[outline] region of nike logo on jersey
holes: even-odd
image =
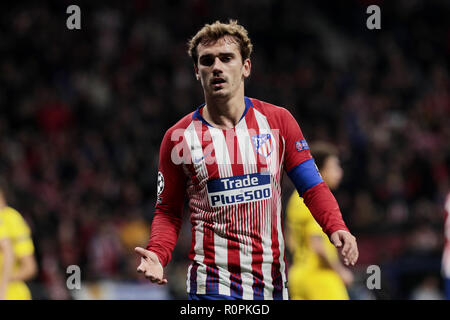
[[[207,156],[211,154],[211,152],[207,153],[208,154],[201,156],[203,157],[198,158],[194,158],[193,160],[195,164],[199,163],[201,161],[207,157]]]

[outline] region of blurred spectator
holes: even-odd
[[[444,286],[445,298],[450,301],[450,192],[447,196],[444,207],[445,218],[444,221],[444,246],[443,250],[441,266],[441,270],[444,281]]]
[[[413,300],[442,300],[443,296],[439,288],[439,282],[437,278],[432,276],[428,276],[415,288],[414,288],[410,298]]]

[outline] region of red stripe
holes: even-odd
[[[211,217],[212,214],[208,212],[203,214],[206,216],[202,218],[203,222],[203,239],[204,259],[203,261],[205,265],[210,266],[215,269],[217,269],[215,262],[214,234],[212,226]],[[202,146],[203,155],[207,154],[210,150],[210,145],[212,144],[212,140],[207,126],[200,121],[194,121],[194,126],[199,140]],[[206,164],[207,172],[210,179],[214,179],[218,172],[218,168],[215,160],[214,162],[208,162],[212,164]],[[216,276],[210,272],[208,272],[209,268],[207,268],[207,278],[212,277]],[[211,156],[215,156],[214,150],[212,150]],[[210,208],[211,213],[215,208]],[[205,201],[209,201],[206,198]]]

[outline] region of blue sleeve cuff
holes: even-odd
[[[313,159],[310,159],[300,164],[293,168],[287,173],[289,177],[294,184],[300,196],[305,192],[311,188],[323,182],[322,178]]]

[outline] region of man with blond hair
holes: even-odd
[[[157,189],[157,199],[151,229],[151,236],[146,248],[135,248],[136,252],[142,257],[137,270],[153,283],[167,284],[163,269],[169,262],[179,234],[185,196],[188,196],[190,219],[192,226],[192,244],[189,256],[191,262],[187,274],[187,290],[189,299],[288,299],[285,247],[282,227],[281,178],[285,169],[313,215],[335,246],[340,248],[346,265],[354,265],[358,257],[357,241],[348,230],[342,218],[337,202],[318,172],[306,141],[297,122],[286,109],[244,95],[244,80],[250,76],[252,44],[244,27],[232,20],[227,23],[217,22],[205,25],[189,42],[189,54],[193,60],[195,76],[202,85],[205,103],[179,121],[166,132],[161,145]]]

